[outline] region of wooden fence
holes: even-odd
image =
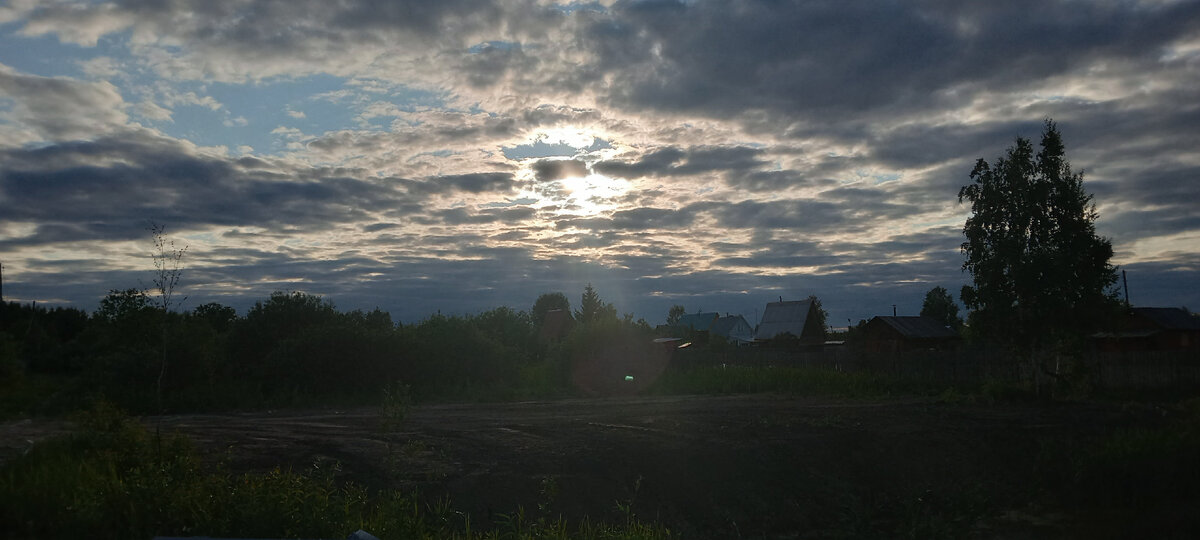
[[[771,366],[805,367],[841,371],[867,371],[937,383],[981,383],[987,381],[1010,383],[1027,382],[1047,375],[1034,373],[1029,364],[1004,351],[989,349],[970,349],[951,351],[915,351],[893,354],[879,354],[867,353],[852,347],[830,347],[822,349],[794,350],[750,347],[717,352],[700,349],[679,351],[674,360],[679,367],[717,365],[766,367]],[[1200,351],[1092,352],[1085,354],[1075,366],[1062,365],[1049,367],[1064,372],[1069,369],[1080,370],[1095,387],[1114,389],[1139,388],[1200,387]]]

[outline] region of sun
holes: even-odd
[[[524,143],[505,148],[506,156],[520,162],[519,178],[527,183],[528,189],[522,192],[522,200],[536,199],[538,208],[548,210],[557,215],[592,216],[617,209],[625,195],[633,188],[629,180],[611,177],[594,171],[593,165],[612,156],[616,150],[613,144],[602,131],[580,126],[557,126],[539,129],[527,135]]]
[[[590,216],[615,209],[618,205],[618,199],[626,194],[630,188],[630,184],[627,180],[609,177],[601,174],[592,173],[584,177],[573,177],[565,178],[559,181],[565,196],[562,202],[564,206],[576,210],[572,213]]]

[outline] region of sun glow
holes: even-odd
[[[528,134],[524,144],[504,148],[505,156],[520,163],[518,178],[527,183],[528,190],[522,193],[522,197],[537,201],[536,208],[550,211],[550,215],[592,216],[615,209],[633,186],[630,181],[596,173],[592,169],[593,163],[608,158],[616,149],[604,134],[590,128],[574,126],[540,128]]]
[[[535,142],[541,142],[552,145],[559,144],[565,145],[577,149],[585,149],[593,145],[597,139],[596,135],[587,130],[571,127],[562,127],[558,128],[550,128],[538,131],[532,139]]]
[[[566,206],[573,206],[578,208],[578,213],[585,215],[593,215],[613,209],[617,206],[616,199],[626,194],[630,188],[630,184],[627,180],[611,178],[607,176],[593,173],[583,177],[572,177],[559,180],[566,195],[564,202]]]

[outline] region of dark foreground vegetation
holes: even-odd
[[[342,538],[361,528],[383,538],[596,538],[668,538],[670,532],[660,525],[643,523],[627,510],[623,521],[616,524],[566,521],[531,508],[500,517],[493,523],[473,524],[447,502],[424,500],[417,494],[391,489],[373,490],[338,478],[339,464],[317,462],[304,471],[276,468],[267,472],[233,473],[221,465],[204,465],[194,445],[184,436],[153,433],[101,401],[94,409],[78,416],[79,430],[70,436],[46,441],[0,469],[0,538],[149,538],[155,535],[282,538]]]
[[[148,538],[154,534],[250,537],[339,538],[361,527],[383,538],[1012,538],[1194,538],[1200,531],[1200,518],[1193,511],[1200,499],[1200,402],[1194,399],[1162,404],[1035,403],[994,394],[947,394],[940,399],[858,398],[629,398],[517,404],[405,408],[401,403],[344,416],[289,414],[131,419],[102,403],[77,417],[72,434],[43,442],[0,466],[0,538]],[[832,396],[862,382],[811,379],[803,370],[784,374],[794,388],[821,388]],[[256,455],[246,456],[246,442],[271,439]],[[368,442],[388,441],[386,451]]]

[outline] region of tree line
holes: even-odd
[[[538,298],[530,312],[501,307],[469,315],[435,314],[413,324],[399,324],[380,309],[341,311],[328,299],[303,292],[275,292],[240,316],[233,307],[210,302],[186,311],[167,310],[149,292],[137,289],[111,290],[92,314],[78,309],[0,302],[0,394],[8,395],[8,412],[49,412],[79,408],[100,397],[131,411],[145,413],[337,403],[375,403],[386,385],[404,384],[416,399],[501,399],[563,396],[572,393],[571,365],[585,351],[615,340],[642,346],[652,341],[652,328],[644,321],[623,317],[588,284],[574,313],[564,293],[547,293]],[[569,310],[568,322],[557,335],[542,335],[542,319],[550,305]]]

